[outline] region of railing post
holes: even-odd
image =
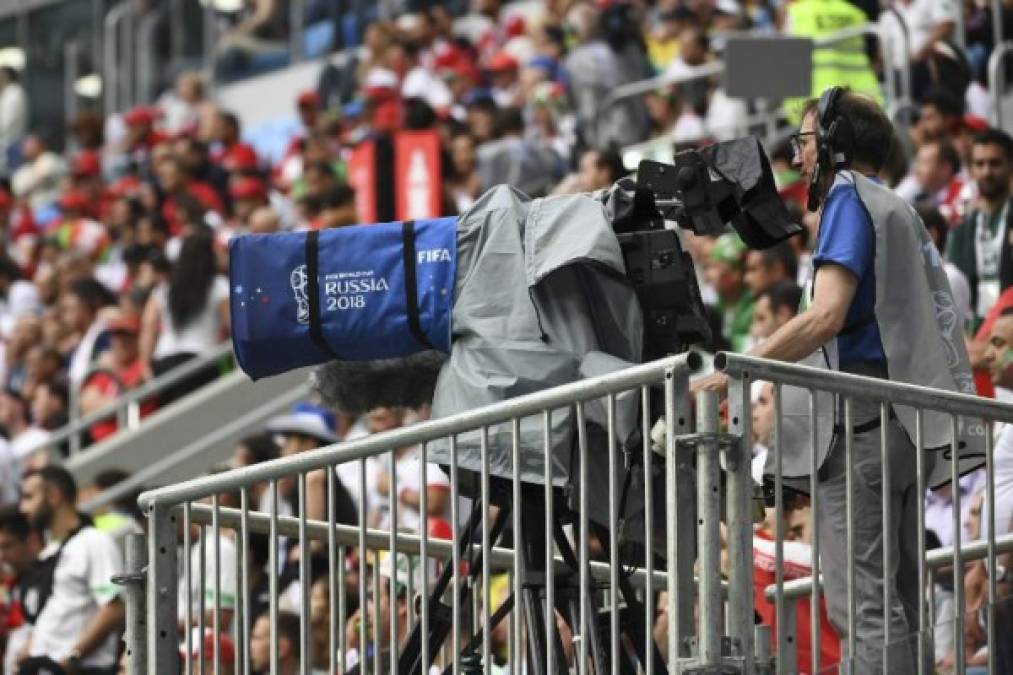
[[[126,540],[125,574],[113,578],[112,582],[125,587],[123,592],[126,615],[124,642],[125,641],[129,675],[145,675],[148,666],[147,645],[147,618],[145,596],[145,589],[147,554],[145,535],[141,534],[129,534]]]
[[[758,675],[772,675],[773,671],[772,667],[773,663],[773,659],[771,651],[771,627],[768,625],[760,624],[754,626],[754,672]]]
[[[991,4],[992,12],[993,38],[993,52],[1004,43],[1003,24],[1002,20],[1003,6],[1002,0],[992,0]]]
[[[290,42],[290,63],[297,64],[304,60],[304,46],[303,42],[304,28],[304,4],[303,0],[290,0],[289,6]]]
[[[120,72],[119,27],[122,20],[133,11],[132,7],[130,2],[124,1],[111,9],[104,19],[102,44],[103,48],[103,61],[102,65],[103,77],[103,92],[106,114],[110,114],[120,111]]]
[[[1003,108],[1004,80],[1002,69],[1006,56],[1013,48],[1013,42],[1004,42],[996,45],[989,59],[988,66],[988,86],[993,98],[993,124],[998,128],[1003,128]]]
[[[71,123],[77,115],[77,96],[75,88],[76,82],[79,76],[79,57],[82,45],[76,40],[72,40],[65,43],[63,48],[64,82],[64,118],[67,124]]]
[[[700,437],[696,443],[696,485],[698,510],[697,535],[699,550],[699,624],[698,663],[705,667],[717,666],[722,661],[723,606],[721,594],[720,535],[721,507],[721,486],[717,439]],[[704,391],[697,394],[696,404],[696,425],[698,434],[714,435],[719,431],[717,392]]]
[[[777,672],[791,674],[798,673],[797,658],[797,616],[796,611],[797,601],[793,596],[790,601],[785,603],[784,616],[784,629],[783,633],[786,643],[784,650],[780,650],[784,655],[784,663],[777,663]]]
[[[136,98],[139,103],[148,103],[154,100],[158,94],[157,87],[161,84],[160,80],[161,72],[157,49],[153,47],[156,43],[156,31],[163,19],[163,15],[160,9],[152,9],[141,19],[138,31],[138,38],[131,58],[137,63],[136,76]]]
[[[216,48],[217,30],[214,3],[208,1],[204,6],[202,26],[202,49],[204,70],[207,75],[207,86],[209,94],[215,89],[216,63]]]
[[[125,428],[130,429],[135,429],[139,427],[141,419],[140,408],[140,403],[135,400],[130,402],[126,406],[126,424]]]
[[[147,627],[148,664],[147,673],[174,673],[178,671],[179,651],[178,621],[177,613],[179,573],[177,567],[177,525],[178,515],[175,511],[162,506],[155,505],[148,510],[148,549],[149,571],[147,578],[147,604],[151,609],[150,622]],[[184,551],[183,555],[189,555],[189,551]]]
[[[692,459],[678,448],[676,436],[689,432],[688,383],[687,376],[670,369],[665,373],[666,495],[666,534],[668,614],[669,622],[668,648],[670,671],[679,673],[679,659],[688,654],[689,639],[695,632],[693,628],[693,613],[695,589],[693,583],[696,552],[694,542],[696,503],[692,488],[695,484]]]
[[[726,517],[728,546],[730,635],[738,645],[743,661],[743,673],[753,673],[754,606],[753,601],[753,550],[752,545],[753,527],[752,506],[753,480],[751,474],[751,419],[750,382],[747,375],[730,378],[728,400],[729,404],[728,431],[738,439],[723,454],[726,476]]]

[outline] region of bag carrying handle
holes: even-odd
[[[422,346],[430,350],[435,349],[422,328],[419,314],[416,270],[415,221],[410,220],[402,222],[403,264],[405,276],[405,302],[409,329],[416,341]]]
[[[319,230],[312,230],[307,233],[305,244],[305,254],[307,273],[307,297],[309,309],[309,334],[314,343],[323,351],[330,355],[334,360],[343,360],[330,346],[326,341],[323,335],[320,312],[319,281]]]

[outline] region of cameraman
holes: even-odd
[[[939,387],[942,382],[962,391],[970,385],[970,370],[962,340],[937,315],[952,298],[942,266],[918,218],[902,200],[875,180],[894,132],[889,119],[871,98],[836,88],[806,107],[800,131],[794,136],[795,162],[810,185],[810,209],[820,208],[819,238],[813,259],[814,279],[803,295],[802,311],[751,351],[753,355],[853,373]],[[905,411],[892,412],[883,421],[877,402],[855,401],[853,407],[855,594],[856,603],[855,672],[882,673],[885,638],[882,584],[892,584],[890,673],[913,673],[916,665],[915,641],[898,639],[917,630],[917,542],[916,511],[919,495],[915,478],[914,424]],[[784,424],[784,475],[808,480],[811,452],[817,453],[819,493],[813,510],[822,535],[825,588],[829,616],[842,639],[842,653],[848,654],[846,458],[844,430],[834,427],[834,438],[813,448],[805,435],[791,439]],[[881,437],[884,430],[890,464],[891,525],[883,531]],[[719,373],[697,382],[692,389],[725,390],[727,377]],[[949,443],[949,433],[936,426],[926,448]],[[894,563],[891,569],[883,570],[883,541],[889,541]],[[784,405],[789,412],[807,412],[808,397],[799,396],[794,406]],[[933,453],[926,456],[926,471],[931,473]],[[847,136],[834,133],[846,126]]]

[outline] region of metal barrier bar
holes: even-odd
[[[381,433],[353,441],[323,447],[308,453],[279,459],[213,476],[199,478],[144,493],[139,497],[139,503],[144,509],[155,505],[176,504],[197,500],[212,494],[236,490],[246,485],[301,471],[309,471],[368,457],[389,448],[392,444],[411,445],[513,420],[539,413],[548,408],[562,408],[612,392],[617,392],[639,387],[642,381],[665,377],[669,371],[687,373],[699,367],[701,360],[699,354],[691,352],[636,366],[613,373],[568,384],[394,431]]]
[[[818,477],[817,454],[815,450],[818,446],[819,441],[818,430],[818,399],[816,389],[809,388],[809,420],[811,432],[810,439],[810,446],[813,450],[810,454],[810,477],[809,486],[810,490],[812,543],[812,566],[814,575],[819,576],[820,557],[819,536],[820,532],[819,520],[816,516],[816,505],[818,501]],[[817,620],[810,619],[811,657],[811,668],[813,673],[818,673],[820,669],[820,654],[819,649],[815,648],[819,643],[819,625]],[[819,594],[814,591],[810,597],[810,617],[819,617]]]
[[[965,601],[964,588],[964,576],[963,561],[961,555],[961,531],[963,527],[961,515],[961,496],[959,487],[960,475],[958,452],[958,424],[956,415],[951,415],[951,429],[952,437],[950,453],[950,459],[951,473],[950,477],[953,518],[953,533],[954,539],[952,569],[956,626],[954,633],[955,663],[961,664],[965,663],[964,624]]]
[[[1003,27],[1003,23],[1002,19],[1003,11],[1003,4],[1002,0],[991,0],[993,35],[993,51],[1005,42]],[[989,90],[995,92],[994,88]]]
[[[950,438],[948,442],[949,482],[953,485],[952,520],[955,545],[947,550],[949,571],[953,578],[955,611],[954,660],[964,664],[964,577],[966,560],[962,554],[959,481],[962,468],[958,444],[960,425],[984,421],[990,432],[992,420],[1009,420],[1013,415],[1013,406],[962,394],[733,354],[721,354],[715,357],[715,368],[729,374],[731,427],[739,416],[749,416],[749,399],[741,393],[753,378],[775,383],[774,433],[777,536],[775,552],[777,570],[785,564],[779,544],[784,532],[782,456],[780,387],[790,385],[809,392],[809,492],[812,508],[812,578],[784,584],[782,572],[775,573],[775,583],[766,588],[766,596],[777,604],[778,672],[792,672],[789,626],[795,621],[793,603],[808,595],[810,607],[811,672],[820,672],[820,587],[810,580],[820,578],[820,515],[827,507],[819,499],[823,480],[831,481],[826,498],[838,493],[840,482],[845,482],[846,524],[828,533],[836,538],[846,528],[846,559],[839,563],[847,566],[847,586],[834,592],[846,591],[847,632],[842,633],[842,664],[847,663],[848,673],[870,655],[870,648],[878,649],[884,673],[900,668],[911,658],[905,652],[917,654],[918,672],[925,672],[928,636],[923,594],[917,596],[917,636],[900,635],[897,606],[911,597],[912,581],[893,583],[896,574],[911,574],[897,567],[906,560],[907,541],[917,538],[917,548],[926,559],[917,562],[918,588],[924,589],[927,575],[938,571],[945,564],[937,551],[931,563],[924,554],[924,505],[919,503],[914,515],[919,533],[909,531],[898,539],[897,525],[905,507],[895,499],[894,485],[907,474],[894,475],[893,457],[896,452],[890,445],[894,425],[890,405],[916,408],[914,493],[921,496],[927,480],[923,431],[923,410],[942,410],[950,419]],[[862,498],[868,500],[871,486],[880,504],[883,583],[881,587],[882,645],[861,644],[857,596],[870,590],[856,587],[856,556],[861,559],[864,543],[856,540],[856,476],[854,436],[860,432],[854,427],[853,398],[877,404],[879,480],[879,485],[862,484]],[[846,466],[843,471],[833,468],[826,478],[819,478],[821,453],[816,450],[829,433],[818,433],[817,393],[843,396],[844,437],[833,436],[835,445],[843,440]],[[988,558],[990,569],[999,549],[992,530],[977,552]],[[994,490],[991,438],[985,448],[987,501]],[[990,605],[996,601],[990,587]],[[909,628],[915,628],[912,612]]]
[[[996,45],[993,50],[988,62],[988,87],[993,99],[993,124],[999,128],[1004,128],[1003,113],[1003,100],[1005,92],[1005,76],[1003,68],[1007,56],[1013,49],[1013,41],[1005,41]]]
[[[966,32],[962,6],[958,6],[958,9],[954,17],[955,24],[954,29],[954,41],[960,49],[966,49]]]
[[[92,513],[99,509],[110,505],[158,482],[167,470],[193,458],[200,457],[209,451],[220,446],[223,441],[236,435],[244,430],[256,428],[266,420],[306,397],[312,390],[310,383],[306,383],[267,403],[262,405],[222,426],[212,433],[197,440],[174,453],[156,462],[133,473],[122,481],[80,505],[80,509],[87,513]]]
[[[752,536],[753,532],[752,501],[753,481],[750,470],[752,426],[751,415],[745,414],[749,387],[748,381],[741,380],[729,388],[729,409],[731,414],[729,432],[738,437],[737,442],[724,448],[721,455],[726,471],[726,513],[730,586],[728,615],[730,627],[729,633],[733,641],[738,643],[745,667],[744,672],[750,673],[755,647],[755,631],[753,621]]]
[[[645,508],[644,532],[645,536],[645,573],[644,596],[645,613],[644,620],[646,626],[652,626],[655,621],[656,613],[653,594],[653,563],[654,549],[653,508]],[[653,505],[653,481],[649,479],[653,462],[650,435],[645,432],[651,428],[650,405],[650,391],[645,385],[641,390],[641,426],[643,430],[642,457],[645,478],[644,483],[644,505]],[[654,659],[655,653],[653,640],[647,638],[648,644],[645,645],[646,658],[645,675],[654,675]],[[581,639],[581,652],[577,655],[584,667],[580,669],[580,675],[586,675],[586,650]],[[585,599],[582,588],[581,597],[582,609],[580,620],[584,621],[583,605]],[[578,426],[583,429],[580,417],[578,417]],[[582,458],[586,456],[582,451]]]
[[[141,19],[137,32],[137,39],[136,43],[139,48],[132,51],[132,59],[136,60],[136,103],[153,101],[158,97],[157,85],[161,73],[158,61],[158,50],[153,47],[157,44],[156,32],[164,18],[164,14],[158,9],[150,9]]]
[[[72,122],[78,113],[78,104],[75,85],[80,73],[79,62],[81,51],[81,43],[77,40],[72,40],[65,43],[63,47],[63,85],[64,107],[64,118],[67,123]]]
[[[924,422],[922,409],[917,409],[916,414],[915,446],[916,454],[916,489],[918,495],[926,495],[926,488],[924,434]],[[927,666],[925,655],[928,649],[929,642],[926,638],[926,633],[928,626],[925,608],[926,599],[920,594],[918,608],[918,675],[924,675]],[[916,509],[917,545],[919,551],[924,551],[926,547],[925,524],[925,499],[918,499]],[[922,589],[926,588],[927,574],[924,556],[918,556],[918,588]],[[853,554],[849,553],[849,558],[853,558]],[[853,560],[848,563],[853,564]]]
[[[953,547],[943,547],[927,551],[924,560],[928,576],[933,576],[937,570],[951,566],[954,553]],[[783,596],[785,600],[795,600],[810,595],[812,587],[812,577],[804,577],[785,582]],[[976,541],[963,545],[960,552],[961,558],[964,562],[986,559],[989,554],[988,541]],[[1013,533],[997,537],[994,544],[996,555],[1013,553]],[[764,596],[769,600],[774,600],[777,592],[776,585],[772,584],[764,588]],[[820,578],[820,590],[823,582]]]
[[[894,102],[898,109],[910,104],[912,100],[911,61],[910,36],[908,27],[898,9],[891,4],[883,10],[893,15],[902,29],[904,62],[899,68],[901,85],[898,100]],[[884,55],[890,54],[888,48],[883,48]],[[896,66],[898,65],[890,63],[889,65]],[[881,40],[881,45],[885,43]]]
[[[848,639],[847,646],[847,652],[849,663],[848,673],[854,675],[854,661],[856,657],[856,642],[854,638],[857,632],[857,616],[855,552],[854,456],[854,430],[853,401],[851,397],[847,397],[844,404],[845,446],[847,471],[846,476],[846,486],[847,568]]]
[[[212,498],[212,533],[213,539],[212,546],[214,558],[214,583],[212,616],[213,634],[213,665],[214,675],[220,675],[221,653],[221,647],[220,640],[222,628],[221,605],[221,564],[221,536],[219,518],[219,496],[215,494]]]
[[[987,635],[987,645],[996,645],[995,608],[997,600],[996,582],[993,564],[997,559],[996,549],[995,514],[995,498],[993,428],[992,423],[987,423],[985,432],[986,446],[986,502],[985,507],[988,512],[988,520],[983,524],[987,529],[986,542],[987,546],[988,576]],[[990,674],[996,671],[995,649],[989,649],[988,658],[988,669]]]
[[[187,0],[169,0],[169,10],[168,12],[170,24],[169,32],[170,40],[170,70],[175,73],[180,71],[180,65],[184,58],[185,48],[185,29],[184,4]]]
[[[290,0],[289,5],[289,23],[291,32],[289,49],[290,53],[290,61],[293,65],[304,61],[304,46],[303,42],[304,30],[304,0]]]
[[[775,415],[774,427],[775,477],[775,587],[777,592],[775,600],[776,638],[776,662],[779,675],[784,675],[789,651],[794,655],[794,650],[786,647],[788,636],[794,636],[793,632],[787,632],[787,617],[784,599],[784,543],[785,533],[784,510],[783,457],[782,419],[781,415]],[[780,410],[783,392],[780,383],[774,383],[774,400],[775,410]]]
[[[121,101],[119,97],[119,75],[120,57],[118,48],[119,26],[126,16],[133,12],[133,4],[127,0],[124,0],[110,10],[106,15],[103,22],[103,82],[104,108],[107,115],[121,110]]]
[[[589,673],[588,663],[593,664],[594,672],[619,671],[620,661],[629,655],[620,646],[629,645],[639,652],[640,640],[622,642],[618,634],[628,629],[627,618],[619,618],[622,605],[617,590],[627,580],[626,570],[620,570],[619,533],[623,521],[617,520],[619,461],[617,404],[625,396],[640,393],[641,400],[648,399],[648,387],[663,383],[665,394],[666,510],[669,517],[667,574],[652,569],[649,556],[629,574],[630,583],[644,590],[645,608],[635,607],[635,597],[622,591],[628,617],[644,617],[647,633],[641,664],[649,671],[652,642],[649,635],[652,617],[648,592],[664,583],[669,593],[669,672],[705,665],[727,665],[730,661],[741,664],[743,672],[753,672],[753,655],[763,654],[764,631],[744,637],[744,628],[752,622],[752,590],[738,597],[738,589],[745,574],[751,574],[751,567],[734,542],[744,529],[748,534],[747,481],[738,473],[746,468],[745,454],[738,444],[750,438],[748,382],[775,371],[775,399],[780,403],[780,385],[800,383],[811,392],[812,441],[818,438],[815,427],[818,408],[826,405],[817,399],[817,389],[880,402],[881,416],[887,401],[895,405],[921,405],[920,399],[927,401],[926,408],[944,408],[953,415],[964,414],[975,417],[993,413],[996,418],[1013,417],[1013,407],[981,401],[976,398],[854,376],[730,355],[719,355],[716,365],[732,374],[729,426],[730,436],[718,435],[713,396],[703,395],[698,398],[700,433],[695,437],[686,436],[689,422],[685,401],[688,371],[695,366],[696,358],[685,355],[647,364],[609,375],[541,392],[484,408],[339,445],[332,446],[263,464],[145,493],[140,502],[152,512],[152,518],[171,515],[182,504],[187,526],[191,521],[201,525],[202,536],[209,521],[214,534],[215,584],[215,626],[220,629],[221,555],[219,538],[220,528],[259,532],[267,531],[270,535],[272,624],[278,621],[279,537],[297,537],[301,556],[298,580],[291,590],[300,592],[304,613],[307,609],[308,553],[325,541],[329,551],[359,544],[358,582],[360,621],[358,625],[360,672],[380,673],[380,656],[385,648],[393,655],[400,645],[401,626],[390,626],[389,632],[378,630],[369,613],[383,608],[381,588],[390,588],[389,607],[392,617],[406,609],[393,594],[401,562],[421,552],[423,568],[429,570],[429,559],[452,560],[447,576],[453,579],[449,597],[439,592],[430,600],[440,605],[436,614],[441,624],[453,628],[453,633],[445,632],[446,640],[429,644],[425,625],[419,647],[423,654],[422,662],[427,669],[431,662],[426,650],[438,651],[441,645],[453,644],[453,649],[441,664],[463,672],[468,669],[463,657],[473,657],[481,647],[482,664],[489,664],[491,624],[514,612],[510,649],[520,664],[524,641],[521,620],[521,594],[513,607],[494,608],[490,591],[490,577],[495,571],[513,572],[511,582],[516,590],[526,592],[527,581],[519,572],[523,569],[520,546],[515,545],[512,550],[494,544],[499,525],[490,526],[488,471],[488,426],[507,422],[511,423],[513,460],[512,485],[515,506],[551,484],[553,475],[550,461],[543,467],[545,482],[537,491],[522,492],[519,475],[520,459],[520,417],[529,417],[540,423],[547,461],[553,444],[553,418],[564,409],[575,411],[580,430],[575,440],[579,453],[581,518],[575,523],[580,562],[574,563],[561,538],[553,538],[554,513],[559,495],[550,488],[546,490],[545,558],[535,561],[535,573],[544,573],[545,604],[537,608],[528,605],[529,625],[544,627],[550,636],[554,634],[557,607],[573,631],[573,647],[580,655],[581,663],[574,663],[567,651],[560,652],[552,642],[541,643],[527,652],[538,660],[544,654],[549,673],[571,667],[577,672]],[[381,464],[387,461],[392,449],[422,443],[419,489],[422,505],[428,483],[425,479],[425,442],[439,438],[451,440],[450,501],[453,541],[428,541],[424,526],[419,535],[393,531],[399,524],[399,507],[392,499],[399,491],[399,479],[394,462],[390,461],[390,493],[387,499],[391,529],[380,530],[368,528],[366,495],[367,475],[366,460],[379,456]],[[597,420],[607,417],[604,427],[609,455],[609,475],[608,532],[597,538],[602,546],[600,554],[609,561],[591,560],[588,544],[595,538],[586,519],[588,499],[586,476],[588,465],[585,403],[593,405]],[[314,471],[327,469],[330,493],[336,489],[335,463],[359,462],[359,526],[337,524],[332,513],[335,507],[334,495],[330,495],[327,517],[307,513],[307,477]],[[459,500],[462,477],[458,476],[458,435],[477,430],[482,434],[482,483],[469,480],[463,493],[474,499],[476,490],[482,490],[479,506],[466,528],[459,516]],[[727,523],[729,527],[730,576],[727,627],[720,602],[722,586],[713,582],[719,566],[714,564],[716,510],[720,510],[720,488],[715,476],[722,463],[729,473],[726,488]],[[785,583],[781,575],[774,587],[778,605],[778,670],[783,673],[794,657],[793,633],[794,607],[790,593],[797,582]],[[268,513],[249,513],[242,495],[241,509],[221,507],[217,496],[233,490],[244,490],[268,480],[273,502]],[[331,609],[330,662],[344,658],[344,649],[334,656],[335,633],[342,633],[346,623],[336,620],[335,611],[343,611],[345,587],[343,578],[334,589],[338,561],[329,562]],[[698,531],[701,569],[698,640],[695,645],[689,639],[693,634],[693,568],[694,556],[692,534]],[[279,483],[299,479],[298,516],[289,516],[279,512]],[[579,571],[580,599],[565,607],[571,587],[561,588],[565,574]],[[389,549],[391,574],[383,573],[391,585],[381,587],[379,557],[370,562],[369,553]],[[153,535],[164,537],[151,541],[152,551],[170,542],[175,549],[175,538],[164,531],[156,532],[152,521]],[[804,591],[815,605],[812,617],[819,617],[819,590],[810,583]],[[609,591],[596,597],[583,591],[592,589],[592,579],[610,583]],[[609,643],[604,643],[606,628],[601,631],[601,644],[596,645],[594,631],[587,630],[600,620],[601,626],[609,625]],[[277,667],[279,631],[272,626],[272,667]],[[513,510],[515,543],[523,531],[519,507]],[[307,656],[307,618],[302,618],[299,639]],[[854,605],[854,569],[849,569],[849,605]],[[653,550],[652,531],[649,525],[645,531],[645,549]],[[429,613],[425,603],[429,593],[423,592],[421,610],[424,625]],[[853,523],[849,528],[849,552],[853,552],[856,543]],[[888,543],[883,552],[887,570],[894,552]],[[815,666],[819,666],[818,631],[813,638]],[[780,429],[776,428],[775,461],[780,461]],[[783,507],[781,503],[778,515],[779,539],[783,537]],[[851,404],[849,399],[845,404],[845,417],[850,431]],[[612,612],[607,619],[599,614],[597,599],[603,599],[600,609]],[[650,450],[644,446],[645,470],[651,463]],[[813,373],[819,374],[818,389],[807,379]],[[201,563],[200,568],[203,601],[203,583],[207,568]],[[211,506],[194,502],[207,497],[212,497]],[[885,591],[885,607],[891,606],[890,591]],[[164,672],[164,662],[155,661],[160,667],[149,672]],[[695,454],[697,471],[694,475],[690,460]],[[694,485],[703,488],[696,494],[686,488]],[[538,522],[524,521],[523,528],[537,526]],[[407,584],[411,584],[412,565],[409,561]],[[651,503],[645,480],[645,504]],[[817,531],[814,557],[818,555],[819,535]],[[687,559],[690,567],[690,574],[682,574]],[[814,561],[813,570],[818,579],[819,563]],[[420,513],[423,522],[428,509],[422,506]],[[998,551],[1000,542],[993,542],[991,552]],[[884,514],[889,522],[889,505],[884,505]],[[849,623],[855,621],[853,608],[849,613]],[[477,594],[480,584],[485,606]],[[606,506],[598,493],[598,507]],[[890,484],[888,471],[882,484]],[[175,589],[174,580],[167,583],[169,589]],[[686,502],[699,500],[696,508]],[[201,611],[198,618],[203,622],[205,613]],[[783,550],[779,550],[777,557],[783,559]],[[938,569],[927,562],[927,569]],[[989,542],[983,542],[987,554]],[[814,507],[818,496],[813,493]]]
[[[148,636],[148,673],[176,672],[178,660],[177,611],[177,597],[176,592],[178,579],[176,535],[176,514],[164,507],[154,507],[148,511],[148,562],[147,605],[149,613]]]
[[[192,523],[191,504],[185,503],[183,509],[183,520],[184,582],[184,619],[185,641],[186,648],[184,657],[185,663],[185,673],[189,675],[193,672],[192,663],[192,609],[193,605],[192,590],[192,573],[191,564],[192,536],[191,531]]]
[[[208,72],[207,82],[210,88],[214,88],[215,76],[216,47],[217,35],[217,21],[213,2],[208,1],[204,5],[202,17],[203,59],[204,65]]]
[[[123,596],[127,615],[133,619],[126,622],[124,638],[128,663],[128,672],[133,673],[145,672],[148,660],[147,653],[146,626],[148,619],[145,603],[146,591],[144,587],[145,569],[147,561],[147,551],[143,534],[128,534],[126,540],[124,574],[119,577],[114,577],[113,582],[124,586]]]
[[[720,468],[718,462],[718,445],[716,440],[702,440],[697,443],[695,452],[697,483],[698,525],[697,534],[700,575],[699,594],[700,598],[698,655],[701,666],[715,669],[722,661],[720,598],[721,552],[720,534],[718,530],[721,519],[720,488]],[[717,392],[705,391],[698,394],[696,400],[697,434],[716,434],[719,429]]]
[[[250,640],[251,622],[259,618],[251,615],[251,601],[248,554],[249,550],[249,489],[243,488],[240,492],[240,546],[242,553],[242,559],[241,572],[238,578],[239,584],[239,591],[238,595],[241,600],[243,610],[240,615],[237,632],[241,637],[242,654],[241,663],[241,669],[237,667],[236,672],[245,675],[250,675]]]
[[[1013,405],[971,395],[942,391],[916,385],[871,378],[840,372],[832,371],[726,352],[720,352],[714,358],[715,368],[735,378],[747,372],[750,378],[777,381],[782,384],[805,388],[811,388],[814,382],[819,382],[819,391],[877,402],[886,402],[898,406],[920,407],[972,418],[987,418],[992,420],[1013,423]]]
[[[81,450],[79,434],[86,432],[91,425],[115,415],[125,414],[127,408],[132,405],[139,405],[144,399],[153,396],[193,375],[203,369],[222,360],[231,354],[231,343],[227,341],[218,345],[208,353],[190,360],[134,389],[129,390],[120,395],[115,402],[85,416],[77,416],[78,408],[79,391],[71,391],[71,422],[48,437],[47,444],[55,445],[69,440],[72,454]],[[89,370],[82,382],[86,381],[88,376],[103,369],[97,368]]]

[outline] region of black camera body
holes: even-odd
[[[712,338],[691,257],[683,249],[676,231],[664,228],[666,219],[698,235],[717,235],[731,225],[750,248],[768,248],[802,230],[791,218],[776,192],[770,167],[757,139],[745,138],[676,154],[672,164],[648,160],[639,163],[636,182],[620,179],[610,194],[614,228],[623,252],[628,278],[636,290],[645,318],[645,361],[684,351],[691,345],[708,345]]]

